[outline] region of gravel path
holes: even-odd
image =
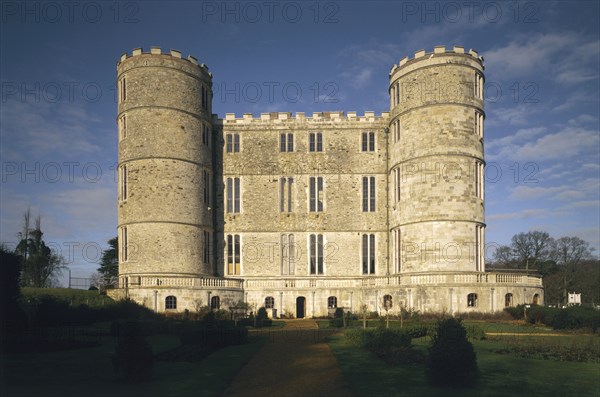
[[[324,341],[324,337],[330,333],[318,329],[317,324],[312,320],[287,320],[284,329],[267,330],[261,331],[270,337],[263,347],[248,363],[239,373],[225,392],[225,396],[249,396],[272,397],[305,396],[352,396],[344,384],[341,372],[329,347]]]

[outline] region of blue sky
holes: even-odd
[[[43,2],[2,1],[0,75],[2,87],[0,118],[2,168],[0,242],[14,244],[26,208],[41,216],[46,240],[66,258],[73,275],[85,277],[96,270],[98,258],[108,239],[116,235],[117,218],[115,166],[117,161],[117,141],[115,88],[116,62],[122,53],[140,47],[159,46],[193,54],[214,73],[214,112],[243,114],[273,111],[308,112],[335,110],[381,113],[388,110],[387,87],[390,66],[420,49],[432,50],[435,45],[460,45],[480,51],[486,66],[486,122],[485,127],[487,244],[507,244],[514,233],[535,229],[548,231],[553,237],[578,236],[600,249],[600,195],[599,70],[600,42],[598,1],[551,2],[394,2],[390,1],[222,2],[147,1]]]

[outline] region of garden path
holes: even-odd
[[[254,396],[269,397],[308,396],[312,397],[321,396],[351,396],[343,381],[342,374],[337,362],[325,340],[326,335],[331,335],[331,331],[319,330],[315,321],[307,319],[286,320],[285,327],[278,329],[265,329],[260,332],[269,337],[266,343],[238,374],[225,392],[225,396]]]

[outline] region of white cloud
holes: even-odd
[[[501,71],[502,75],[522,78],[528,76],[538,74],[542,71],[545,75],[562,84],[574,84],[598,79],[597,62],[600,46],[600,41],[596,38],[592,39],[572,32],[566,33],[562,32],[531,35],[520,35],[505,46],[487,51],[485,57],[495,70]]]
[[[597,158],[598,148],[600,144],[600,137],[597,131],[576,127],[569,126],[555,133],[548,134],[538,137],[539,134],[545,131],[544,127],[520,130],[515,134],[492,140],[487,144],[488,156],[489,160],[510,159],[522,162],[537,162],[549,160],[573,160],[578,159],[583,155],[591,155]]]
[[[97,136],[100,131],[104,132],[106,127],[97,128],[102,121],[89,112],[82,106],[77,104],[51,103],[41,102],[37,103],[10,101],[3,104],[0,110],[2,139],[2,155],[5,160],[23,160],[22,155],[26,153],[29,159],[34,158],[38,159],[43,158],[80,154],[87,155],[101,151]],[[91,131],[96,126],[95,132]],[[17,151],[21,156],[16,155]]]
[[[526,143],[515,152],[514,158],[518,160],[551,160],[568,158],[578,156],[584,153],[596,152],[600,142],[600,138],[597,131],[568,127],[563,130],[554,134],[549,134],[539,138],[534,142]]]
[[[542,186],[525,186],[521,185],[514,188],[511,192],[509,197],[514,200],[532,200],[545,199],[565,201],[570,201],[587,198],[593,198],[597,199],[600,194],[600,180],[593,178],[588,178],[576,182],[566,183],[559,186],[544,187]]]
[[[580,105],[594,101],[594,102],[598,102],[597,92],[595,95],[590,93],[578,92],[571,92],[566,98],[566,100],[552,109],[552,111],[563,111],[575,108]]]
[[[508,213],[486,215],[486,221],[508,220],[515,219],[524,219],[544,217],[550,215],[549,211],[545,209],[526,209],[522,210]]]

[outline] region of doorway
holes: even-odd
[[[296,298],[296,318],[304,318],[305,316],[305,307],[306,301],[305,297],[301,296]]]

